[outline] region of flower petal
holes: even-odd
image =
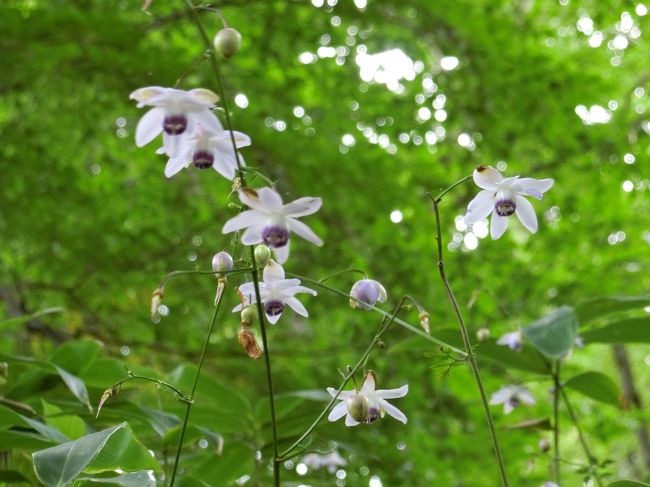
[[[298,299],[294,297],[289,297],[291,298],[287,298],[284,302],[290,307],[298,314],[305,317],[308,317],[308,312],[304,306]]]
[[[382,284],[375,280],[372,280],[375,284],[377,288],[378,292],[378,300],[381,304],[382,303],[386,302],[387,298],[387,294],[386,290],[383,286]]]
[[[185,168],[189,166],[191,162],[191,150],[186,150],[174,158],[170,158],[167,163],[165,168],[164,173],[167,178],[171,178],[180,171]]]
[[[263,240],[262,235],[262,231],[264,227],[264,224],[256,224],[250,226],[245,230],[241,236],[241,243],[244,245],[255,245],[261,243]],[[248,210],[251,211],[256,211],[254,210]]]
[[[355,426],[359,424],[358,420],[357,422],[349,413],[346,416],[345,424],[349,427]]]
[[[151,86],[138,89],[134,91],[129,95],[129,99],[133,99],[137,101],[140,107],[144,105],[153,98],[166,94],[167,89],[162,87],[156,86]]]
[[[322,246],[323,242],[313,231],[310,227],[296,219],[292,218],[288,218],[287,220],[290,230],[297,234],[297,235],[310,242],[318,246]]]
[[[382,409],[389,415],[399,421],[405,424],[407,423],[407,417],[403,412],[393,405],[389,403],[385,400],[377,397],[377,401]]]
[[[222,230],[222,233],[228,233],[240,230],[247,227],[257,225],[261,225],[266,224],[267,216],[257,210],[246,210],[235,216],[226,222]]]
[[[491,166],[477,166],[473,172],[473,179],[475,183],[478,186],[483,189],[493,190],[497,188],[498,183],[503,182],[503,177],[499,171],[495,168]]]
[[[382,390],[376,390],[374,395],[378,398],[389,399],[404,397],[408,392],[408,384],[396,389]]]
[[[268,208],[263,205],[259,198],[258,192],[250,188],[242,188],[238,193],[241,202],[246,205],[253,209],[266,213],[270,213]]]
[[[343,417],[343,416],[347,414],[347,405],[345,401],[342,401],[335,406],[330,412],[328,416],[328,420],[332,422],[336,421]]]
[[[136,128],[136,133],[135,138],[137,147],[141,147],[149,143],[161,133],[163,129],[163,122],[165,114],[164,109],[155,107],[151,109],[140,119]]]
[[[371,393],[375,391],[376,383],[376,378],[374,372],[370,371],[366,373],[360,392],[362,394],[366,394]]]
[[[503,410],[506,415],[511,413],[514,409],[514,405],[509,401],[508,401],[504,403],[504,405]]]
[[[229,180],[233,180],[235,177],[237,169],[237,163],[232,149],[229,151],[221,151],[215,148],[212,153],[214,158],[213,168],[224,177]]]
[[[506,230],[508,226],[508,221],[507,217],[502,217],[493,212],[491,220],[491,224],[490,229],[492,239],[495,240],[500,238]]]
[[[538,227],[538,223],[534,208],[530,202],[525,198],[516,194],[515,198],[516,206],[516,214],[519,219],[524,226],[532,233],[536,233]]]
[[[336,393],[337,389],[328,386],[327,391],[332,397],[337,397],[337,398],[342,400],[346,400],[356,395],[356,391],[341,391],[338,395],[338,397]]]
[[[318,295],[317,291],[307,287],[299,285],[300,286],[296,286],[292,287],[289,291],[293,294],[300,293],[306,293],[310,294],[314,296]]]
[[[540,180],[532,178],[520,178],[517,183],[518,191],[533,197],[537,199],[542,199],[542,195],[552,187],[554,183],[554,180],[550,178]]]
[[[264,187],[257,190],[259,199],[262,204],[267,210],[275,212],[281,209],[283,204],[282,199],[278,193],[272,189],[268,187]]]
[[[534,405],[536,402],[530,391],[524,388],[522,388],[522,390],[518,393],[517,397],[524,403],[530,405]]]
[[[492,190],[481,190],[469,204],[464,219],[465,224],[470,225],[484,219],[493,211],[495,202],[495,192]]]
[[[285,280],[285,272],[282,266],[278,264],[278,263],[271,259],[265,266],[263,270],[263,278],[264,282],[268,282],[281,280]],[[298,284],[301,281],[297,280]]]
[[[496,392],[491,395],[489,402],[490,405],[494,405],[501,404],[509,400],[512,396],[514,392],[512,386],[504,386]]]
[[[290,241],[288,241],[286,245],[278,248],[272,248],[273,252],[276,259],[279,264],[283,264],[288,260],[289,254],[289,247]]]
[[[188,94],[189,94],[198,102],[205,105],[214,106],[219,99],[219,96],[210,90],[203,88],[198,88],[196,89],[189,90]]]
[[[219,120],[216,116],[211,110],[207,109],[202,109],[187,115],[189,120],[191,119],[199,123],[208,130],[212,132],[219,133],[223,131],[223,128]]]
[[[283,214],[286,216],[295,218],[312,214],[319,210],[322,205],[322,199],[317,197],[302,197],[286,205],[282,208]]]
[[[275,325],[280,318],[282,314],[283,313],[278,313],[280,314],[272,315],[266,314],[267,320],[268,320],[270,324]]]

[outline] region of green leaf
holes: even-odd
[[[574,309],[568,306],[563,306],[523,329],[523,333],[527,340],[536,348],[545,355],[551,358],[558,359],[563,357],[572,349],[577,334],[578,324],[577,316]]]
[[[158,470],[159,466],[157,462],[152,456],[144,445],[137,440],[133,434],[132,430],[128,427],[121,429],[111,436],[106,444],[88,466],[85,470],[89,473],[98,473],[108,471],[112,471],[118,468],[124,471],[131,472],[143,470]]]
[[[643,317],[641,318],[632,318],[618,321],[599,328],[590,330],[580,334],[586,344],[591,343],[650,343],[650,317]]]
[[[155,487],[156,484],[155,479],[150,472],[143,471],[145,472],[139,472],[129,473],[113,477],[93,477],[95,478],[86,477],[79,479],[77,485],[80,487],[91,487],[96,484],[105,484],[123,487]]]
[[[636,296],[611,296],[593,299],[580,304],[576,307],[576,311],[579,317],[580,321],[584,323],[610,313],[626,311],[643,308],[650,305],[650,297]]]
[[[618,388],[611,378],[604,374],[592,371],[576,375],[565,382],[564,386],[580,393],[595,400],[613,405],[618,407],[620,394]]]
[[[609,484],[608,487],[637,487],[641,486],[650,487],[650,484],[644,483],[638,481],[626,480],[620,480]]]
[[[86,406],[91,413],[94,409],[90,403],[88,392],[84,383],[81,379],[58,366],[54,366],[56,370],[62,379],[76,398]]]
[[[88,466],[99,453],[113,434],[127,426],[126,422],[113,427],[84,436],[76,440],[33,453],[33,459],[35,472],[39,480],[47,486],[52,486],[56,487],[68,485]]]
[[[36,312],[28,315],[23,315],[0,321],[0,330],[5,330],[9,328],[19,326],[34,319],[44,315],[60,313],[64,311],[64,308],[60,307],[50,307]]]
[[[79,374],[90,366],[97,358],[102,349],[102,345],[97,340],[73,340],[65,343],[56,349],[50,357],[49,361],[71,373]]]
[[[29,481],[24,475],[17,471],[13,470],[0,470],[0,483],[14,484],[14,483],[18,484],[29,483]]]
[[[86,425],[82,418],[78,416],[70,414],[62,414],[63,412],[59,407],[42,399],[41,401],[43,406],[43,414],[45,418],[45,422],[50,426],[56,429],[68,437],[65,441],[69,439],[76,439],[86,434]]]

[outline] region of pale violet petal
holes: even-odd
[[[286,205],[282,209],[282,211],[285,216],[295,218],[312,214],[319,210],[322,205],[322,199],[318,197],[302,197]]]
[[[170,158],[167,163],[165,168],[164,173],[167,178],[171,178],[172,177],[183,169],[187,167],[191,164],[190,151],[186,150],[176,157],[174,158]]]
[[[273,248],[273,252],[276,259],[279,264],[284,264],[288,259],[290,251],[289,252],[289,247],[290,241],[288,241],[287,244],[281,247],[277,248]]]
[[[187,138],[183,135],[171,135],[163,131],[163,145],[165,153],[168,157],[172,158],[176,157],[180,153]]]
[[[509,401],[508,401],[504,403],[504,405],[503,410],[506,415],[511,413],[514,409],[514,405]]]
[[[282,199],[278,193],[272,189],[268,187],[264,187],[257,190],[258,195],[262,205],[270,211],[275,212],[279,211],[283,205]]]
[[[294,294],[299,293],[306,293],[310,294],[314,296],[318,295],[317,291],[307,287],[299,285],[292,287],[289,291]]]
[[[534,405],[536,402],[530,391],[524,388],[521,389],[524,389],[520,391],[517,395],[517,396],[521,401],[522,402],[529,405]]]
[[[235,146],[238,148],[247,147],[251,145],[251,141],[250,137],[246,134],[238,131],[225,131],[213,138],[213,143],[221,147],[225,147],[226,145],[232,148],[232,144],[231,133],[235,141]]]
[[[323,242],[313,231],[310,227],[296,219],[292,218],[288,218],[287,220],[290,230],[297,234],[297,235],[310,242],[318,246],[322,246]]]
[[[198,89],[193,89],[188,92],[196,102],[203,104],[207,106],[214,106],[219,99],[219,96],[210,90],[203,88],[196,88]]]
[[[345,424],[349,427],[355,426],[359,424],[358,420],[357,422],[349,413],[346,416]]]
[[[282,266],[278,264],[278,263],[271,259],[265,266],[263,270],[263,278],[264,282],[268,282],[281,280],[285,280],[285,272]]]
[[[137,147],[141,147],[147,144],[157,137],[163,131],[163,122],[165,114],[164,110],[161,108],[152,108],[140,119],[136,128],[136,133],[135,138]]]
[[[262,231],[264,227],[264,224],[256,224],[250,226],[245,230],[241,236],[241,243],[244,245],[255,245],[261,243],[263,240],[262,235]],[[254,211],[253,209],[249,211]]]
[[[235,216],[226,222],[222,230],[222,233],[229,233],[235,231],[237,231],[250,226],[261,225],[265,224],[267,220],[267,216],[256,210],[246,210]]]
[[[550,178],[540,180],[532,178],[520,178],[517,183],[517,190],[528,195],[533,197],[537,199],[542,199],[542,195],[550,189],[554,185],[554,180]]]
[[[221,151],[215,148],[212,153],[214,158],[213,168],[220,174],[224,177],[229,180],[233,180],[235,177],[237,169],[236,159],[232,156],[232,149],[230,153]]]
[[[152,99],[160,96],[166,94],[167,89],[162,87],[156,86],[151,86],[138,89],[134,91],[129,95],[129,99],[134,99],[139,103],[139,107],[145,105]]]
[[[491,213],[494,208],[495,200],[495,192],[492,190],[481,190],[468,205],[467,212],[464,218],[465,225],[470,225],[486,218]]]
[[[208,130],[215,133],[219,133],[223,131],[223,128],[219,120],[213,112],[208,109],[202,109],[195,112],[188,116],[188,122],[192,119],[199,123]]]
[[[508,217],[502,217],[493,212],[491,220],[490,231],[492,240],[495,240],[500,238],[506,230],[508,226]]]
[[[396,389],[382,390],[376,390],[374,395],[378,398],[385,399],[390,399],[404,397],[408,392],[408,384]]]
[[[515,196],[516,208],[516,214],[519,219],[524,226],[532,233],[536,233],[538,229],[538,223],[535,211],[532,205],[527,199],[522,196],[517,195]]]
[[[490,405],[494,405],[501,404],[509,400],[512,396],[514,392],[512,386],[505,386],[500,389],[496,392],[491,395],[489,402]]]
[[[376,284],[379,295],[378,296],[378,300],[381,304],[382,303],[386,302],[387,298],[387,294],[386,290],[382,284],[377,281],[373,280],[372,281]]]
[[[473,172],[473,180],[481,189],[493,190],[497,188],[497,185],[503,181],[503,177],[497,169],[491,166],[477,166]]]
[[[333,407],[328,416],[329,421],[333,422],[338,420],[347,414],[347,405],[344,400]]]
[[[298,299],[294,297],[289,297],[291,298],[287,298],[284,302],[290,307],[298,314],[304,317],[308,317],[308,312],[304,306]]]
[[[374,393],[376,386],[376,378],[374,372],[369,372],[364,376],[364,381],[362,385],[360,393],[365,394]]]
[[[248,188],[244,188],[239,191],[239,197],[241,202],[249,207],[268,214],[270,212],[268,208],[264,206],[259,197],[258,192],[252,189]]]
[[[271,325],[275,325],[280,318],[282,314],[283,313],[280,313],[276,315],[272,315],[266,314],[266,316],[268,321]]]
[[[346,400],[356,395],[356,391],[341,391],[338,395],[338,397],[336,393],[337,389],[328,386],[327,391],[332,397],[337,397],[337,398],[342,400]]]
[[[243,309],[244,305],[240,303],[232,309],[232,312],[239,312]]]
[[[389,415],[399,421],[405,424],[407,423],[407,417],[403,412],[393,405],[384,400],[385,399],[378,398],[377,401],[380,407]]]

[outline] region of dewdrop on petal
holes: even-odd
[[[224,59],[229,59],[237,53],[241,45],[241,34],[236,29],[228,27],[219,31],[216,35],[213,42],[216,52]]]
[[[254,253],[256,264],[261,267],[265,267],[271,258],[271,252],[270,248],[265,245],[261,244],[255,247]]]

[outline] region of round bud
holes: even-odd
[[[227,272],[233,270],[234,263],[232,257],[226,251],[222,251],[216,254],[215,254],[212,260],[212,267],[214,272]]]
[[[219,31],[214,38],[214,46],[216,51],[222,58],[227,59],[231,58],[239,50],[241,43],[241,36],[238,31],[232,28],[226,28]]]
[[[365,423],[367,421],[369,414],[369,406],[367,398],[365,396],[357,394],[348,400],[347,405],[348,411],[352,418],[361,423]]]
[[[482,327],[477,330],[476,335],[479,342],[487,341],[486,340],[490,338],[490,333],[489,329],[485,327]]]
[[[540,439],[538,444],[539,448],[542,453],[546,453],[551,449],[551,445],[549,441],[545,438],[541,438],[543,439]]]
[[[255,260],[258,266],[265,266],[271,258],[271,252],[270,248],[265,245],[261,244],[256,246],[254,252]]]
[[[241,322],[242,326],[250,326],[256,322],[257,316],[257,310],[255,305],[248,305],[242,309],[241,314]]]

